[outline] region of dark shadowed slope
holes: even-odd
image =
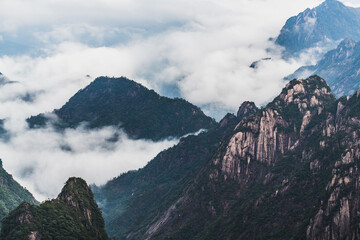
[[[120,196],[126,192],[131,199],[131,190],[139,202],[124,200],[122,208],[112,208],[121,215],[131,209],[133,214],[128,216],[138,217],[138,224],[130,225],[119,235],[115,235],[120,239],[359,239],[359,220],[360,184],[359,180],[360,148],[360,89],[350,99],[344,98],[337,99],[332,95],[326,81],[316,76],[304,80],[293,80],[282,90],[281,94],[263,109],[239,122],[234,129],[224,136],[212,153],[208,157],[178,188],[170,188],[163,192],[150,191],[161,199],[168,199],[167,203],[153,211],[153,215],[140,215],[147,204],[137,192],[136,183],[127,189],[113,183],[127,183],[124,179],[119,178],[105,187],[108,191],[112,188],[112,194]],[[154,182],[161,180],[156,175],[134,172],[121,177],[137,181]],[[177,170],[165,167],[166,177]],[[226,119],[234,119],[229,114]],[[156,184],[158,190],[162,184]],[[166,165],[171,166],[174,160]],[[159,160],[154,159],[152,164]],[[118,222],[118,227],[123,226]],[[150,216],[146,221],[142,220]]]
[[[325,0],[322,4],[315,8],[311,9],[307,9],[296,16],[290,18],[287,21],[276,40],[276,44],[285,47],[287,55],[292,55],[298,53],[303,50],[320,45],[330,41],[338,41],[342,39],[349,38],[360,40],[360,10],[356,8],[348,7],[336,0]]]
[[[97,128],[105,126],[119,126],[124,129],[127,134],[133,138],[143,138],[147,139],[158,140],[169,137],[179,137],[189,133],[195,132],[201,129],[211,127],[216,122],[207,116],[197,107],[182,99],[172,99],[158,95],[157,93],[144,87],[140,84],[123,77],[117,78],[99,77],[93,81],[90,85],[76,93],[62,108],[54,111],[59,120],[52,120],[43,114],[28,119],[29,127],[41,127],[48,123],[53,124],[60,128],[77,127],[81,122],[86,122],[90,128]]]
[[[237,123],[245,117],[255,113],[258,110],[252,102],[245,102],[241,106],[237,116],[228,113],[220,122],[217,126],[197,136],[191,136],[181,139],[178,145],[162,152],[156,157],[145,167],[137,171],[132,171],[122,175],[110,181],[104,186],[94,188],[95,198],[99,203],[103,212],[107,230],[110,236],[119,239],[142,239],[149,226],[158,220],[161,214],[173,205],[180,198],[182,193],[193,180],[202,168],[206,165],[221,143],[222,139],[232,132]]]
[[[79,178],[70,178],[57,198],[53,200],[44,202],[39,206],[32,205],[26,202],[23,203],[9,214],[2,222],[3,226],[1,231],[0,238],[5,240],[32,239],[63,239],[72,240],[70,239],[96,240],[109,239],[104,228],[104,221],[99,210],[97,205],[93,199],[93,194],[85,181]]]

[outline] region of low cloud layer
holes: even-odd
[[[19,0],[5,0],[0,2],[0,71],[14,83],[0,86],[0,119],[6,119],[5,126],[11,136],[10,141],[0,143],[0,156],[4,161],[5,168],[41,199],[54,196],[68,177],[74,175],[83,177],[91,183],[101,184],[125,171],[143,166],[161,150],[174,144],[177,140],[170,140],[158,143],[130,140],[121,132],[121,141],[112,144],[106,141],[116,130],[111,128],[88,132],[81,128],[67,131],[63,136],[50,129],[28,130],[25,121],[27,117],[59,108],[80,89],[86,86],[98,76],[126,76],[164,95],[181,97],[201,107],[208,114],[219,119],[228,111],[235,112],[242,101],[251,100],[261,107],[279,93],[284,84],[282,79],[302,65],[312,63],[321,49],[311,49],[299,59],[284,61],[280,56],[281,49],[273,44],[269,37],[276,37],[287,19],[308,7],[316,7],[322,0],[226,0],[222,1],[206,0],[131,0],[101,0],[89,1],[77,0],[49,1],[35,0],[30,2]],[[249,68],[251,63],[266,57],[272,57],[270,61],[261,61],[256,69]],[[356,1],[343,1],[350,4],[356,4]]]
[[[284,0],[268,1],[259,0],[225,1],[153,1],[149,4],[146,0],[129,1],[94,1],[91,7],[81,1],[66,1],[50,3],[37,2],[37,8],[27,7],[21,15],[12,11],[0,16],[0,23],[13,22],[12,27],[4,28],[4,34],[16,33],[21,39],[21,29],[27,25],[35,30],[32,36],[39,45],[40,53],[34,56],[30,55],[6,56],[0,58],[0,69],[11,79],[22,82],[26,87],[38,92],[64,92],[55,96],[56,107],[80,87],[74,83],[86,75],[96,77],[101,75],[114,76],[127,76],[165,95],[183,97],[192,102],[203,107],[210,114],[216,114],[210,110],[215,109],[222,112],[215,117],[219,118],[226,111],[234,111],[245,100],[253,100],[260,106],[276,95],[283,85],[282,78],[300,66],[304,62],[285,62],[275,53],[266,50],[273,47],[276,52],[280,52],[268,38],[276,36],[287,18],[308,7],[316,6],[322,1],[288,1]],[[273,57],[272,61],[266,62],[260,72],[248,68],[251,63],[264,57]],[[77,14],[71,11],[52,11],[69,7],[77,8]],[[26,3],[15,1],[1,2],[7,6]],[[36,13],[40,17],[30,20],[30,16]],[[77,17],[83,20],[73,25]]]
[[[89,131],[81,128],[68,130],[64,134],[60,134],[51,129],[44,129],[28,130],[12,134],[10,142],[0,142],[0,150],[3,160],[4,168],[15,176],[18,181],[29,189],[35,196],[39,200],[56,197],[63,185],[70,176],[80,176],[86,180],[89,184],[95,184],[100,185],[124,172],[141,168],[161,151],[176,144],[178,140],[174,139],[155,143],[150,141],[142,140],[131,140],[123,133],[112,127],[107,127],[102,129]],[[115,142],[108,141],[113,137],[114,133],[119,134],[119,141]]]

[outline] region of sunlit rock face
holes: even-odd
[[[225,239],[255,239],[264,238],[289,239],[297,237],[304,239],[358,239],[360,229],[358,224],[360,195],[359,169],[360,151],[360,100],[357,94],[350,98],[345,97],[337,99],[333,96],[327,83],[320,77],[314,76],[304,80],[297,79],[289,82],[279,95],[264,108],[241,120],[228,137],[222,140],[219,148],[208,163],[194,180],[172,204],[156,218],[144,236],[149,239],[190,235],[190,239],[210,239],[215,236]],[[188,229],[198,229],[190,234]],[[197,224],[193,223],[197,218]]]

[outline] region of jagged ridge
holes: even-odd
[[[217,152],[192,182],[173,203],[149,228],[143,238],[152,239],[334,239],[359,239],[358,211],[358,203],[360,199],[358,167],[360,148],[358,137],[360,133],[360,98],[360,90],[350,99],[343,98],[336,100],[324,80],[315,76],[308,79],[291,81],[277,98],[262,110],[240,122],[232,133],[219,148]]]
[[[334,94],[338,97],[345,95],[351,96],[350,95],[354,94],[360,83],[360,73],[358,67],[360,63],[360,43],[357,43],[353,40],[349,39],[345,39],[340,43],[336,49],[332,50],[325,54],[323,58],[315,65],[311,66],[307,66],[299,68],[295,73],[285,78],[291,80],[295,78],[306,77],[310,75],[316,74],[322,77],[327,81],[331,88]]]
[[[287,54],[296,54],[305,49],[333,41],[338,41],[348,37],[356,40],[360,40],[360,10],[357,8],[348,7],[336,0],[327,0],[314,9],[307,9],[303,12],[287,20],[287,21],[276,40],[276,44],[285,47]]]
[[[195,132],[203,128],[208,129],[216,122],[207,116],[197,107],[182,99],[172,99],[160,96],[155,91],[150,90],[135,82],[124,77],[118,78],[99,77],[93,81],[90,85],[76,93],[63,107],[54,111],[58,119],[54,121],[42,114],[32,117],[27,120],[30,127],[42,127],[49,123],[54,125],[61,129],[69,127],[76,127],[83,122],[87,122],[89,128],[97,128],[105,126],[119,126],[124,129],[127,134],[133,138],[143,138],[157,140],[169,137],[179,137],[189,133]]]
[[[95,197],[101,207],[103,212],[107,230],[110,236],[119,239],[142,239],[150,224],[159,217],[159,213],[161,213],[172,206],[181,193],[195,177],[198,173],[209,161],[224,137],[231,132],[239,121],[258,110],[254,103],[246,102],[241,106],[237,116],[232,114],[228,114],[222,119],[218,125],[197,136],[189,136],[180,140],[179,144],[162,152],[151,161],[147,166],[142,169],[124,174],[110,181],[104,186],[94,189]]]

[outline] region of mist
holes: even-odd
[[[275,38],[288,18],[306,9],[317,6],[322,0],[228,0],[222,1],[204,0],[158,0],[149,2],[145,0],[123,1],[108,0],[84,1],[80,0],[48,1],[35,0],[30,2],[19,0],[5,0],[0,2],[0,71],[13,83],[0,86],[0,119],[5,119],[5,127],[10,138],[0,143],[0,156],[3,160],[5,169],[40,200],[56,196],[69,176],[83,177],[89,183],[102,184],[126,171],[142,167],[161,151],[177,143],[178,139],[170,139],[159,142],[130,139],[118,129],[109,127],[90,131],[82,127],[67,130],[61,134],[50,128],[42,129],[28,129],[25,119],[33,115],[50,112],[61,107],[72,96],[99,76],[128,77],[163,95],[171,97],[181,97],[202,108],[205,113],[219,120],[228,112],[235,112],[242,102],[248,100],[262,106],[278,95],[285,84],[283,78],[301,66],[313,64],[325,49],[315,48],[304,52],[300,58],[285,60],[281,57],[282,49],[269,38]],[[261,61],[256,69],[249,67],[251,63],[270,56],[271,61]],[[116,133],[120,135],[120,142],[108,141]],[[356,1],[343,1],[354,6]]]
[[[105,127],[101,129],[87,131],[83,126],[76,129],[69,129],[61,134],[50,128],[40,129],[29,129],[22,131],[16,133],[12,132],[10,140],[5,142],[0,142],[0,150],[3,160],[3,165],[6,170],[14,175],[15,179],[33,193],[37,200],[43,200],[56,197],[59,192],[68,178],[72,176],[78,176],[83,178],[90,184],[95,184],[100,185],[124,172],[131,170],[135,170],[142,167],[162,150],[172,146],[178,142],[178,139],[171,139],[155,142],[144,140],[133,140],[128,138],[125,133],[113,127]],[[118,142],[111,141],[115,133],[119,138]]]

